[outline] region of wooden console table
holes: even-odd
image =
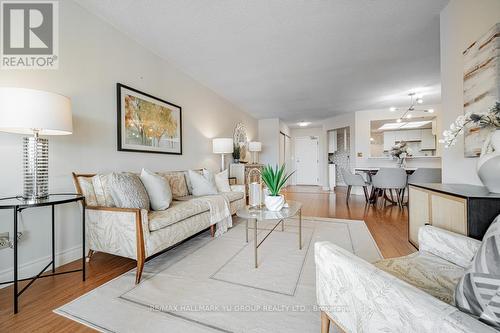
[[[241,185],[245,185],[245,192],[248,196],[249,191],[248,190],[248,183],[247,181],[248,177],[248,173],[253,169],[259,169],[261,172],[264,165],[262,164],[245,164],[241,163],[237,164],[233,162],[230,166],[230,177],[236,178],[236,184]]]
[[[418,248],[418,231],[421,226],[428,224],[477,239],[481,240],[489,226],[496,216],[500,215],[500,194],[496,193],[490,193],[485,187],[479,186],[460,184],[423,184],[413,183],[409,185],[409,219],[408,238],[411,243]]]

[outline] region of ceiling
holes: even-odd
[[[303,120],[317,122],[322,119],[346,112],[408,105],[408,92],[417,89],[424,94],[425,104],[440,103],[439,14],[449,0],[226,0],[141,0],[76,0],[82,5],[140,43],[257,118],[278,117],[290,124]]]

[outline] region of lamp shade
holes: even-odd
[[[213,153],[220,154],[233,153],[233,148],[234,150],[233,143],[233,139],[231,138],[217,138],[213,139]]]
[[[253,142],[249,142],[249,151],[252,152],[260,152],[262,149],[262,144],[261,142],[251,141]]]
[[[70,99],[64,96],[54,93],[37,90],[20,88],[0,88],[0,131],[24,134],[33,134],[34,130],[38,130],[39,135],[65,135],[72,134],[72,122],[71,103]]]

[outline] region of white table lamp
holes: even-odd
[[[221,170],[222,172],[225,168],[224,154],[228,154],[233,153],[234,147],[232,138],[215,138],[212,143],[213,147],[213,153],[222,155],[221,156]]]
[[[258,152],[261,152],[262,150],[262,143],[260,142],[253,141],[249,142],[249,151],[253,153],[252,154],[253,163],[258,163]]]
[[[33,136],[23,138],[23,176],[24,180],[23,197],[27,199],[39,199],[48,196],[48,139],[38,137],[44,135],[67,135],[72,134],[72,123],[71,102],[69,98],[54,93],[30,89],[18,88],[0,88],[0,131],[21,134],[28,134]]]

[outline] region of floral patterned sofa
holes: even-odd
[[[190,192],[190,183],[186,172],[182,171],[157,173],[168,179],[174,199],[169,208],[163,211],[150,211],[133,208],[119,208],[114,206],[108,185],[109,174],[79,174],[73,173],[73,180],[78,193],[85,195],[86,199],[86,244],[89,251],[88,261],[96,250],[137,260],[136,284],[140,282],[144,264],[147,258],[173,246],[203,230],[210,228],[213,238],[215,226],[210,224],[210,216],[208,204],[194,198]],[[231,215],[235,214],[237,210],[245,205],[245,187],[241,185],[232,185],[231,192],[221,193],[229,200]]]
[[[315,250],[317,301],[321,310],[322,332],[327,333],[332,321],[346,332],[413,332],[426,333],[449,332],[497,332],[495,329],[458,310],[454,305],[454,290],[459,280],[471,262],[481,243],[476,240],[431,226],[424,226],[419,229],[419,252],[404,257],[382,260],[372,264],[329,242],[316,242]]]

